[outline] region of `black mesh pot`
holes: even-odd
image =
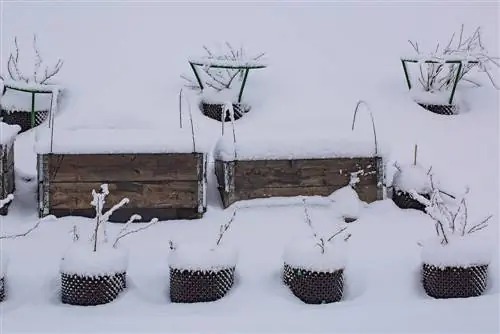
[[[235,267],[216,271],[196,271],[180,269],[170,268],[170,298],[173,303],[187,303],[208,302],[215,301],[224,297],[234,284],[234,279]]]
[[[342,268],[333,272],[319,272],[296,268],[286,264],[285,263],[283,273],[283,283],[288,286],[292,293],[303,302],[309,304],[321,304],[337,302],[341,300],[343,296],[344,280]]]
[[[49,113],[48,111],[35,111],[35,121],[33,126],[32,125],[31,112],[19,111],[8,111],[2,110],[1,115],[3,119],[2,122],[12,125],[18,124],[21,128],[20,133],[27,131],[30,129],[39,125],[46,120]]]
[[[395,204],[400,208],[403,209],[414,209],[419,210],[425,213],[425,206],[416,200],[412,198],[410,194],[406,192],[393,188],[393,192],[392,199]],[[430,199],[430,194],[419,194],[423,197],[427,199]]]
[[[119,293],[123,291],[126,287],[126,273],[118,273],[114,275],[96,276],[87,276],[61,273],[61,301],[65,304],[85,306],[92,306],[109,303],[118,297]]]
[[[8,215],[8,209],[10,205],[10,202],[6,204],[1,208],[0,209],[0,216],[4,216]]]
[[[217,104],[202,102],[200,107],[203,114],[208,117],[221,122],[222,115],[224,108],[224,104]],[[250,108],[247,104],[235,103],[233,106],[234,115],[234,119],[237,120],[250,110]],[[226,112],[224,121],[227,122],[231,121],[230,117],[229,112]]]
[[[482,295],[486,288],[487,283],[488,265],[473,266],[468,268],[454,267],[447,267],[441,268],[423,263],[422,274],[422,281],[425,292],[431,297],[443,299],[448,298],[461,298],[474,297]]]
[[[5,277],[1,277],[3,278],[0,278],[0,302],[2,302],[5,298],[6,293],[5,281]]]
[[[430,104],[418,103],[420,106],[434,113],[442,115],[453,115],[458,114],[458,107],[455,105],[442,105]]]

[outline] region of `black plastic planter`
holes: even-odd
[[[117,273],[114,275],[90,276],[61,273],[61,299],[62,303],[66,304],[84,306],[94,306],[108,303],[116,299],[120,293],[126,288],[126,273]]]

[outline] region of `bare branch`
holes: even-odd
[[[54,220],[58,219],[54,216],[52,215],[50,215],[38,220],[33,226],[24,232],[22,233],[11,235],[4,235],[0,236],[0,239],[14,239],[20,237],[24,237],[28,235],[39,227],[42,222],[49,220]]]
[[[218,238],[216,244],[216,246],[219,246],[222,239],[225,234],[230,227],[235,218],[237,212],[237,208],[235,208],[235,209],[232,216],[229,221],[225,224],[220,226],[220,230]]]
[[[146,229],[157,223],[159,221],[157,218],[153,218],[150,222],[134,230],[130,230],[119,235],[118,235],[113,244],[114,249],[117,245],[119,240],[125,237],[126,236]],[[132,218],[126,223],[129,224],[133,222]],[[133,216],[137,216],[139,215],[135,215]]]
[[[331,242],[336,236],[343,232],[348,228],[346,227],[341,228],[340,230],[336,232],[327,239],[327,242]]]

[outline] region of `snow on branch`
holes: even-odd
[[[420,76],[418,80],[423,90],[428,92],[447,91],[452,90],[456,78],[460,81],[466,81],[477,87],[481,85],[468,77],[472,69],[476,68],[481,72],[485,73],[491,83],[496,89],[500,89],[493,75],[494,67],[500,67],[500,58],[496,56],[490,56],[482,41],[482,32],[481,27],[477,27],[470,36],[464,36],[464,25],[462,24],[459,34],[453,33],[449,41],[442,49],[440,43],[437,43],[435,50],[427,56],[421,50],[418,42],[409,40],[411,46],[417,55],[413,60],[417,60],[419,64]],[[445,61],[459,61],[463,64],[460,73],[457,73],[459,64],[446,64]]]
[[[456,210],[452,211],[451,205],[445,203],[441,196],[442,192],[434,186],[433,182],[431,182],[432,190],[430,200],[420,195],[414,190],[410,191],[411,197],[424,205],[427,213],[435,222],[436,235],[441,239],[441,244],[445,245],[449,244],[451,236],[457,236],[464,237],[468,235],[481,230],[487,227],[489,220],[493,217],[490,215],[468,229],[468,220],[469,218],[466,197],[469,191],[468,187],[461,198],[455,201],[456,206]]]
[[[0,235],[0,240],[7,239],[13,239],[21,237],[24,237],[28,235],[39,227],[41,223],[46,221],[49,220],[55,220],[57,219],[54,215],[50,215],[38,220],[34,225],[24,232],[15,234],[7,235]]]
[[[35,54],[34,61],[33,72],[29,75],[23,72],[20,67],[20,47],[16,36],[14,39],[15,52],[9,55],[7,65],[7,70],[11,79],[14,81],[20,81],[29,84],[38,84],[40,85],[47,84],[49,80],[53,78],[60,70],[64,63],[62,59],[58,59],[55,65],[51,66],[44,66],[44,62],[37,44],[37,35],[35,34],[33,38],[32,46]]]
[[[230,227],[236,216],[237,210],[237,208],[236,207],[232,215],[228,222],[220,226],[219,235],[216,244],[216,246],[219,246],[223,237]]]

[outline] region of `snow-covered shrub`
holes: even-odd
[[[418,80],[420,87],[423,91],[433,93],[446,91],[448,92],[452,90],[456,77],[460,81],[464,81],[476,86],[480,85],[471,78],[471,74],[476,70],[487,75],[491,83],[495,88],[499,89],[493,76],[494,67],[500,67],[499,57],[490,56],[488,51],[482,42],[482,32],[481,27],[477,27],[470,36],[464,36],[464,25],[462,25],[458,34],[454,33],[444,48],[438,43],[435,50],[425,55],[420,48],[418,42],[409,41],[413,49],[416,53],[418,57],[425,57],[431,60],[438,61],[433,63],[420,63],[420,76]],[[459,74],[457,73],[459,64],[444,64],[444,60],[463,60],[463,65]],[[472,60],[476,62],[468,62]]]
[[[346,243],[351,235],[349,234],[343,235],[343,241],[333,243],[335,238],[342,235],[347,228],[346,226],[340,228],[335,232],[327,236],[322,236],[318,235],[314,228],[304,199],[304,210],[305,222],[311,229],[313,233],[311,238],[292,243],[287,246],[283,255],[284,264],[283,277],[284,282],[295,296],[304,302],[310,304],[315,304],[336,302],[341,300],[343,295],[344,279],[343,272],[345,268],[347,260],[347,254]]]
[[[235,218],[237,210],[235,210],[228,222],[220,226],[219,235],[215,244],[211,246],[196,244],[189,244],[177,245],[170,241],[170,246],[171,252],[169,256],[170,278],[170,298],[172,302],[181,303],[207,302],[217,300],[225,296],[232,286],[234,282],[234,275],[237,262],[237,252],[232,247],[222,244],[222,240]]]
[[[108,220],[114,212],[129,202],[126,197],[103,214],[105,199],[109,193],[108,184],[103,184],[99,193],[92,189],[92,199],[91,205],[95,207],[96,216],[92,234],[89,242],[82,241],[75,225],[73,232],[73,243],[62,259],[60,265],[60,271],[62,279],[62,302],[75,305],[96,305],[109,302],[116,298],[121,291],[126,287],[126,274],[128,263],[128,254],[125,249],[119,247],[119,241],[126,236],[148,228],[159,221],[155,218],[148,223],[135,229],[130,229],[130,225],[134,222],[141,219],[141,216],[135,214],[126,222],[115,237],[110,241],[107,231]]]
[[[439,189],[433,187],[430,199],[423,197],[415,191],[411,191],[411,196],[424,205],[427,213],[435,222],[436,237],[420,244],[422,248],[423,276],[423,284],[426,291],[430,296],[438,298],[448,298],[477,296],[483,293],[486,287],[488,266],[491,260],[492,254],[490,246],[478,232],[486,228],[492,214],[477,223],[470,225],[466,197],[468,189],[461,199],[452,204],[446,204]]]
[[[64,63],[62,59],[58,59],[55,65],[51,66],[46,65],[42,57],[37,44],[37,36],[34,34],[32,43],[34,54],[34,60],[31,69],[21,68],[19,43],[16,36],[14,39],[15,53],[11,53],[8,58],[7,67],[8,73],[12,81],[17,81],[29,84],[40,85],[49,84],[51,79],[56,76],[61,69]]]

